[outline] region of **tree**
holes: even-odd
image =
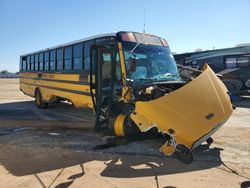
[[[6,75],[10,73],[6,70],[2,70],[0,73]]]

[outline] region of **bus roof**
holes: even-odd
[[[82,42],[99,38],[106,37],[116,37],[118,33],[126,33],[141,34],[153,37],[159,38],[160,44],[169,46],[168,45],[166,40],[158,36],[146,33],[143,33],[131,31],[118,31],[120,32],[107,33],[99,35],[95,35],[90,37],[85,38],[73,41],[59,45],[51,47],[36,51],[24,54],[21,55],[21,57],[38,53],[51,50],[58,48],[65,47],[63,46],[68,46],[74,44],[76,44]],[[137,40],[137,42],[141,42],[139,41]]]
[[[31,55],[33,54],[42,52],[47,51],[58,48],[70,45],[75,44],[86,41],[99,38],[106,37],[113,37],[117,36],[118,33],[129,33],[146,34],[144,33],[129,31],[120,31],[118,32],[108,33],[97,35],[96,35],[89,37],[73,41],[59,45],[51,47],[36,51],[20,55],[22,56],[20,57],[24,56]],[[163,38],[150,34],[147,33],[146,35],[149,36],[153,36],[159,38],[161,41]],[[164,38],[165,44],[162,45],[166,45],[168,46],[167,42]],[[162,44],[162,41],[161,42]]]
[[[59,45],[51,47],[36,51],[29,53],[23,54],[20,56],[25,56],[33,54],[42,52],[58,48],[74,44],[90,40],[103,37],[109,37],[116,36],[117,33],[115,32],[111,33],[107,33],[98,35],[96,35],[89,37],[73,41]]]

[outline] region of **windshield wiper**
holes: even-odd
[[[176,83],[182,83],[185,81],[179,80],[161,80],[151,79],[147,79],[139,78],[141,79],[136,79],[135,81],[135,85],[146,84],[146,85],[150,84],[150,85],[154,84],[152,85],[157,84],[161,84]]]
[[[144,81],[148,82],[157,81],[157,79],[151,78],[138,78],[134,80],[137,81]]]
[[[179,75],[171,73],[167,73],[163,75],[169,77],[173,78],[177,78],[181,80],[181,77]]]
[[[157,75],[153,77],[155,79],[159,81],[163,80],[163,81],[167,79],[167,80],[170,79],[175,79],[182,80],[181,77],[175,74],[171,73],[167,73],[162,75]]]
[[[137,43],[135,47],[130,51],[132,53],[130,54],[136,55],[134,53],[135,49],[142,43]]]

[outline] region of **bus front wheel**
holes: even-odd
[[[190,164],[193,160],[194,159],[192,151],[186,146],[182,144],[178,144],[176,147],[176,149],[175,153],[178,159],[185,164]]]
[[[48,105],[49,104],[43,101],[41,93],[39,89],[36,89],[35,96],[35,103],[37,107],[37,108],[42,109],[48,108],[47,107]]]

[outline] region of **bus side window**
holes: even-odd
[[[235,57],[229,57],[225,59],[226,68],[236,68],[236,62],[237,58]]]
[[[57,64],[57,70],[63,70],[63,49],[61,48],[56,50]]]
[[[27,65],[26,70],[29,71],[30,71],[30,56],[27,56]]]
[[[38,56],[40,55],[36,54],[35,55],[35,71],[38,71],[39,67]]]
[[[237,67],[240,68],[245,68],[249,66],[249,57],[247,56],[240,56],[242,57],[238,57],[237,62]]]
[[[74,61],[73,68],[75,70],[82,70],[83,68],[83,43],[79,43],[81,44],[75,44],[73,47],[73,53],[74,59],[73,63]]]
[[[50,59],[50,70],[54,70],[53,71],[56,69],[55,58],[55,50],[51,50],[50,53],[50,57],[49,55]]]
[[[44,54],[44,70],[47,71],[49,70],[49,53],[47,50]]]
[[[43,52],[39,54],[39,70],[42,71],[44,70],[43,59]]]
[[[65,47],[64,52],[64,70],[72,70],[72,46],[67,46],[69,47]]]
[[[23,66],[22,64],[23,68],[23,71],[26,71],[27,62],[23,62]]]
[[[30,63],[31,65],[30,71],[34,71],[34,55],[29,56],[31,57]]]
[[[22,57],[22,62],[21,66],[23,67],[19,68],[22,70],[20,71],[26,71],[26,67],[27,59],[26,57]]]
[[[90,69],[90,52],[91,48],[94,43],[94,42],[93,40],[89,40],[91,41],[84,42],[84,70],[85,70],[89,71]],[[94,66],[96,65],[91,65],[93,66],[93,70],[94,70]]]

